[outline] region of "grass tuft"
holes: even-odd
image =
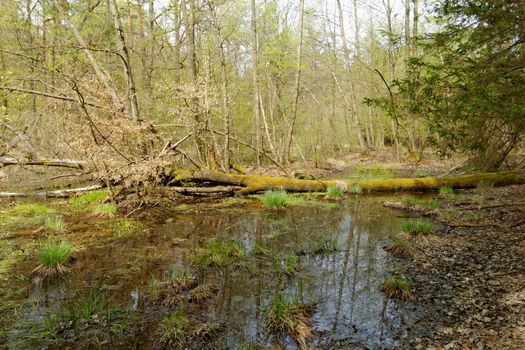
[[[281,207],[285,206],[288,202],[288,195],[286,191],[284,190],[267,190],[263,195],[261,200],[262,200],[263,205],[266,207]]]
[[[427,177],[429,176],[429,172],[423,169],[417,169],[414,174],[415,177],[418,178]]]
[[[380,288],[380,289],[387,297],[395,299],[404,300],[408,300],[413,297],[411,283],[407,278],[403,276],[397,277],[388,277],[383,283]]]
[[[46,277],[54,277],[68,272],[70,268],[67,264],[71,261],[72,249],[70,245],[64,242],[51,242],[40,248],[39,257],[40,263],[33,271],[33,273]]]
[[[409,219],[404,222],[401,227],[403,231],[412,234],[427,234],[432,232],[434,228],[433,224],[431,221],[423,219]]]
[[[224,266],[237,259],[241,258],[245,255],[245,251],[240,243],[232,239],[224,240],[217,239],[209,240],[204,251],[204,252],[195,256],[193,261],[198,265],[205,266]]]
[[[289,334],[293,337],[298,344],[300,349],[307,349],[307,340],[312,337],[313,333],[309,320],[307,316],[306,307],[295,302],[289,302],[282,293],[278,293],[275,299],[271,309],[267,316],[267,323],[268,329],[274,332]]]
[[[412,256],[413,252],[413,243],[410,241],[402,237],[395,237],[391,242],[385,249],[394,256],[400,258],[406,258]]]
[[[480,180],[476,185],[476,189],[480,192],[486,191],[493,188],[495,183],[489,180]]]
[[[455,193],[453,188],[454,187],[446,185],[448,186],[444,186],[439,189],[439,195],[445,197],[451,197],[455,195]]]
[[[43,205],[41,204],[31,203],[29,204],[19,204],[14,207],[13,207],[11,211],[17,214],[27,216],[42,216],[51,214],[55,212],[53,209]]]
[[[46,217],[44,225],[47,228],[58,231],[64,230],[66,225],[65,224],[64,218],[61,216],[49,216],[51,217]]]
[[[103,190],[101,191],[91,191],[83,194],[79,196],[73,197],[69,199],[69,203],[74,206],[78,208],[83,208],[87,207],[88,208],[93,207],[104,202],[108,197],[108,192]]]
[[[361,186],[359,185],[353,185],[348,188],[348,193],[353,194],[359,194],[359,195],[363,193],[363,190]]]
[[[110,217],[115,215],[117,211],[117,207],[115,204],[107,203],[101,203],[103,204],[98,204],[94,207],[93,212],[98,215],[103,216],[108,216]]]
[[[182,310],[178,310],[173,313],[162,320],[157,331],[157,343],[160,347],[178,350],[186,348],[186,344],[189,339],[190,328],[191,326],[189,321]]]
[[[336,186],[331,186],[326,188],[326,195],[329,197],[335,198],[340,197],[343,195],[343,192],[341,188]]]

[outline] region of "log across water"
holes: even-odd
[[[269,189],[282,189],[292,192],[323,192],[329,187],[337,186],[345,189],[358,186],[365,192],[411,191],[434,190],[444,186],[451,186],[457,188],[465,188],[474,187],[482,181],[499,186],[525,183],[525,177],[515,172],[495,173],[485,173],[459,176],[414,178],[375,179],[369,180],[356,179],[340,180],[306,180],[283,177],[255,175],[241,175],[216,172],[167,169],[167,175],[172,185],[191,181],[199,184],[240,186],[242,188],[234,192],[239,195],[260,192]]]

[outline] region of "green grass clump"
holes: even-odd
[[[194,257],[194,262],[199,265],[204,266],[224,266],[236,260],[245,256],[245,250],[240,243],[232,239],[225,240],[219,239],[213,239],[208,242],[203,253],[199,254]]]
[[[429,175],[429,173],[425,170],[421,169],[417,169],[414,174],[415,177],[417,178],[428,177]]]
[[[300,349],[306,349],[307,340],[312,337],[313,333],[307,314],[305,307],[296,302],[289,302],[282,293],[278,293],[275,299],[271,309],[267,316],[267,326],[269,330],[274,332],[288,334],[292,336],[298,344]]]
[[[42,216],[51,214],[55,212],[54,209],[53,209],[41,204],[32,203],[30,204],[19,204],[12,208],[12,212],[19,215],[30,216]]]
[[[434,228],[433,224],[431,221],[423,219],[409,219],[403,223],[401,227],[403,231],[412,234],[426,234],[432,232]]]
[[[440,195],[445,197],[454,196],[455,194],[453,187],[446,185],[448,186],[444,186],[439,189],[439,193]]]
[[[40,264],[32,271],[37,274],[46,277],[51,277],[63,274],[69,271],[67,264],[70,260],[72,255],[72,247],[68,244],[64,242],[51,242],[40,248],[39,257]]]
[[[282,266],[285,274],[290,276],[293,275],[297,274],[298,270],[297,265],[299,260],[298,256],[292,255],[285,257],[282,262]]]
[[[392,277],[388,277],[381,286],[380,290],[386,295],[390,298],[404,300],[408,300],[412,298],[412,289],[410,281],[406,277],[402,276],[396,276]]]
[[[288,195],[286,191],[284,190],[267,190],[263,195],[261,200],[262,200],[263,205],[266,207],[281,207],[285,206],[288,202]]]
[[[443,206],[443,202],[439,200],[435,199],[429,200],[418,199],[413,197],[403,197],[402,202],[404,205],[411,206],[417,206],[428,209],[433,209],[440,208]]]
[[[184,349],[189,338],[191,325],[190,322],[182,310],[178,310],[173,313],[162,320],[157,331],[157,342],[161,347],[178,350],[180,349]]]
[[[480,180],[476,185],[476,189],[481,192],[486,191],[493,188],[495,183],[489,180]]]
[[[91,191],[76,197],[69,198],[69,203],[74,206],[78,208],[90,208],[102,203],[106,200],[108,196],[108,192],[104,190],[100,191]]]
[[[49,216],[51,217],[46,217],[44,225],[45,227],[50,229],[59,231],[64,229],[65,227],[65,222],[63,217],[61,216]]]
[[[107,203],[103,203],[95,206],[93,212],[96,214],[106,216],[113,216],[117,211],[117,207],[115,204]]]
[[[353,185],[348,188],[348,193],[355,194],[362,194],[363,192],[362,187],[359,185]]]
[[[440,202],[442,201],[435,199],[433,199],[429,201],[420,201],[419,204],[420,205],[425,208],[428,209],[433,209],[440,208],[443,206],[443,202]]]
[[[343,194],[343,192],[341,188],[336,186],[331,186],[326,188],[326,195],[329,197],[341,197]]]
[[[385,249],[394,256],[400,258],[406,258],[411,256],[413,252],[413,242],[403,237],[395,237]]]
[[[126,218],[117,218],[119,219],[104,220],[96,223],[97,227],[103,228],[109,231],[112,236],[116,236],[118,238],[123,238],[140,232],[145,229],[144,225],[139,222],[132,219]]]

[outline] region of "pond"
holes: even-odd
[[[403,305],[386,298],[379,290],[381,284],[396,268],[395,260],[383,249],[390,235],[399,232],[400,220],[394,212],[381,206],[386,197],[355,197],[330,204],[321,200],[318,205],[301,205],[275,210],[264,209],[255,201],[248,201],[230,208],[217,209],[203,206],[199,210],[183,211],[160,209],[147,209],[134,214],[131,229],[117,232],[111,227],[126,226],[124,219],[91,217],[80,212],[64,215],[67,229],[50,234],[73,244],[75,261],[70,272],[61,278],[47,279],[30,274],[39,261],[36,247],[23,242],[43,240],[37,222],[7,231],[5,224],[3,239],[13,249],[20,248],[22,257],[2,275],[6,287],[2,293],[3,338],[9,348],[65,348],[69,346],[118,349],[137,348],[249,349],[270,348],[298,349],[302,346],[297,335],[273,331],[268,325],[271,311],[279,300],[304,308],[312,335],[307,337],[308,347],[318,349],[376,349],[397,347],[405,330]],[[171,335],[181,341],[163,341],[169,338],[163,325],[169,325],[170,314],[174,325],[183,324],[183,333]]]

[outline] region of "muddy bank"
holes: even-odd
[[[430,216],[442,222],[444,226],[434,234],[417,240],[415,257],[403,263],[405,273],[411,278],[415,293],[415,301],[406,305],[407,317],[407,333],[403,342],[407,348],[424,349],[525,349],[525,186],[517,185],[500,188],[484,188],[441,197],[442,206],[430,209],[417,205],[408,205],[418,213]]]

